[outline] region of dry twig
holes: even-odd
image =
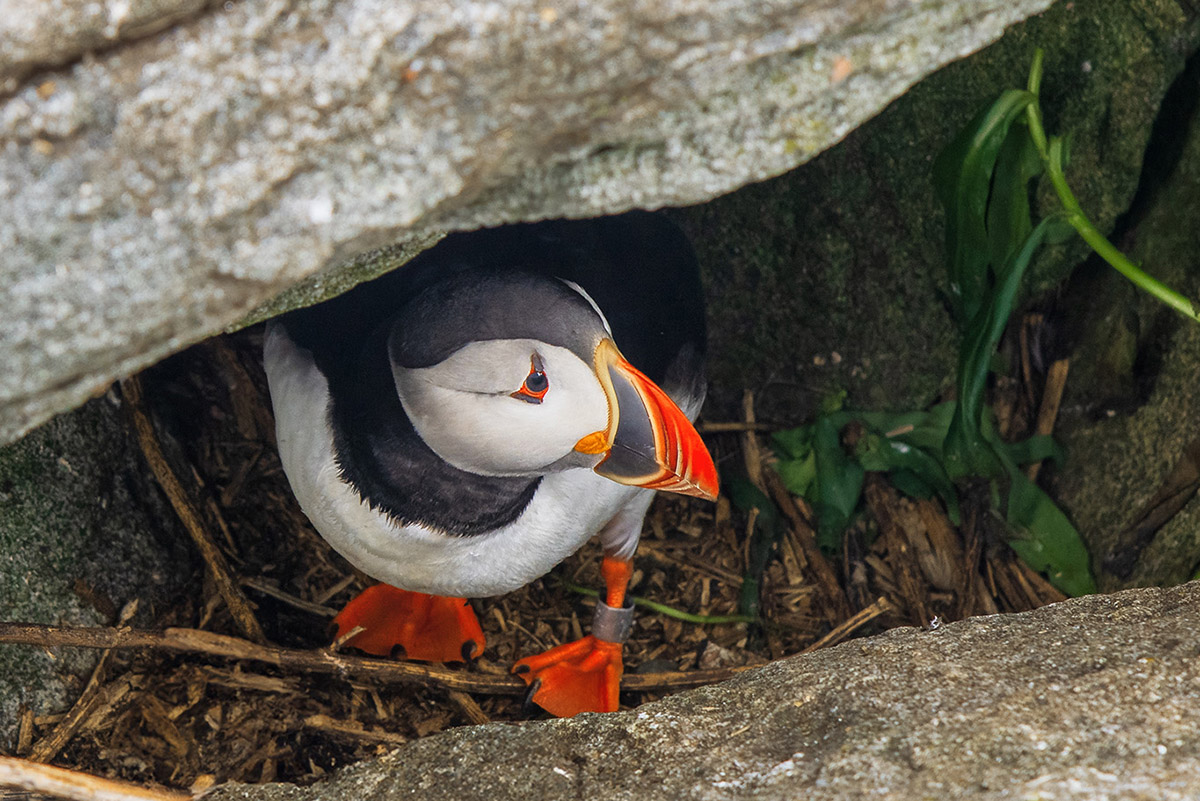
[[[1048,371],[1040,405],[1034,433],[1038,435],[1048,436],[1053,433],[1062,399],[1069,370],[1069,360],[1064,359],[1053,362]],[[1027,476],[1032,482],[1037,479],[1042,463],[1040,461],[1027,466]]]
[[[304,719],[303,724],[305,728],[311,729],[346,738],[378,744],[401,745],[409,742],[409,738],[399,733],[391,732],[375,727],[366,727],[358,721],[337,720],[325,714],[314,714]]]
[[[450,691],[448,695],[451,701],[455,703],[466,718],[474,724],[483,724],[492,722],[490,718],[473,698],[469,695],[460,691]]]
[[[800,653],[808,653],[832,646],[845,639],[858,629],[875,619],[890,612],[895,611],[894,606],[884,597],[880,597],[875,602],[844,621],[817,641],[804,648]]]
[[[757,423],[754,405],[754,393],[750,390],[744,390],[742,402],[745,428],[742,435],[742,452],[744,464],[749,480],[762,492],[766,495],[766,487],[764,482],[763,457],[756,431]]]
[[[814,529],[799,511],[796,501],[787,490],[775,470],[765,470],[764,479],[772,497],[789,522],[793,534],[825,602],[822,606],[827,620],[836,626],[851,616],[850,604],[834,570],[820,550]]]
[[[220,593],[242,633],[254,642],[266,642],[266,637],[261,625],[255,617],[249,603],[239,587],[225,558],[203,526],[200,514],[187,491],[170,466],[159,442],[152,422],[145,407],[140,379],[135,376],[122,382],[122,393],[127,402],[139,445],[158,482],[199,550]]]
[[[106,697],[110,694],[104,691],[103,684],[112,655],[112,650],[105,650],[101,655],[81,694],[65,717],[58,724],[55,729],[32,746],[29,751],[29,758],[37,762],[51,762],[93,714],[111,706],[111,701],[106,702]],[[123,625],[131,619],[136,612],[138,603],[135,599],[121,611],[117,625]]]
[[[160,789],[152,789],[129,783],[116,781],[16,758],[0,757],[0,788],[8,788],[66,799],[77,799],[81,801],[188,801],[193,797],[189,794]]]
[[[169,628],[164,631],[104,628],[73,628],[21,623],[0,622],[0,643],[18,643],[45,647],[126,648],[152,648],[261,662],[292,671],[383,683],[410,684],[487,695],[524,695],[526,684],[516,676],[466,672],[438,666],[360,657],[334,653],[328,650],[303,650],[256,644],[247,640],[195,629]],[[729,668],[703,671],[626,674],[622,681],[622,690],[638,692],[673,692],[720,682],[730,678],[743,668]]]
[[[34,714],[32,708],[22,703],[19,709],[18,739],[15,754],[23,756],[28,754],[32,747],[34,728]]]
[[[747,431],[757,431],[766,433],[773,431],[774,427],[769,424],[751,421],[743,422],[721,422],[701,423],[696,427],[701,434],[732,433],[741,433]]]
[[[337,611],[321,604],[299,598],[284,591],[268,581],[251,577],[244,577],[239,580],[241,585],[255,590],[293,607],[320,617],[333,619],[337,615]],[[349,575],[348,579],[352,581],[355,577]]]
[[[37,762],[49,762],[54,759],[96,709],[100,706],[104,697],[103,682],[112,654],[112,650],[106,650],[101,656],[90,676],[82,692],[65,717],[55,726],[54,730],[32,745],[29,755],[30,759]]]
[[[214,354],[217,366],[224,379],[239,434],[245,439],[270,442],[274,432],[274,423],[270,410],[270,405],[259,393],[255,382],[225,337],[215,337],[209,341],[210,352]]]

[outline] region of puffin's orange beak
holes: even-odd
[[[606,338],[597,347],[594,358],[596,373],[608,396],[610,415],[608,430],[595,432],[578,441],[575,449],[585,453],[606,453],[605,457],[594,469],[599,474],[621,484],[684,494],[711,500],[717,498],[718,480],[716,468],[698,433],[684,414],[665,392],[623,358],[612,341]]]

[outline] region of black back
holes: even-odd
[[[573,281],[587,291],[606,315],[616,343],[628,360],[653,380],[698,381],[705,336],[702,290],[693,253],[683,233],[661,215],[633,212],[619,217],[516,225],[449,236],[401,268],[317,306],[290,313],[281,319],[292,341],[309,351],[329,382],[336,457],[343,476],[374,507],[402,523],[418,523],[457,535],[483,534],[517,518],[533,496],[540,479],[487,477],[462,471],[446,463],[422,442],[397,399],[387,353],[387,340],[393,319],[420,293],[470,279],[476,271],[521,272]],[[496,336],[530,336],[536,332],[494,331]],[[463,338],[486,338],[475,325]]]

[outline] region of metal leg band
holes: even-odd
[[[622,608],[614,608],[609,606],[601,600],[598,600],[591,627],[591,634],[601,641],[617,643],[623,643],[629,638],[633,623],[633,606],[629,605]]]

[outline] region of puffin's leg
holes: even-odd
[[[532,701],[558,717],[568,717],[586,711],[607,712],[616,711],[619,704],[620,679],[623,671],[623,643],[628,637],[632,624],[632,607],[625,607],[626,590],[632,573],[632,560],[617,556],[605,556],[600,569],[607,588],[604,602],[598,602],[591,634],[579,640],[559,646],[539,655],[525,658],[517,662],[512,669],[530,685]]]
[[[438,596],[404,590],[385,584],[376,584],[359,594],[334,618],[337,640],[359,627],[364,630],[349,637],[344,643],[373,655],[390,656],[402,649],[404,657],[414,660],[443,662],[462,661],[479,656],[485,647],[484,635],[474,611],[464,598]]]

